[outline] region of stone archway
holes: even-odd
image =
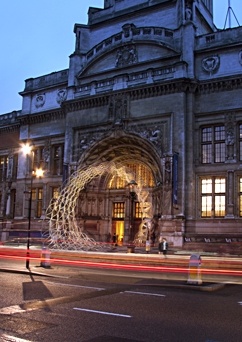
[[[51,247],[67,249],[89,249],[96,248],[99,244],[85,233],[76,218],[76,209],[79,196],[81,192],[92,180],[97,178],[101,179],[104,174],[116,174],[124,179],[128,183],[132,180],[133,176],[131,172],[124,165],[129,161],[141,161],[148,166],[152,171],[155,183],[161,180],[161,169],[159,165],[159,159],[156,154],[150,143],[133,135],[123,134],[117,136],[114,135],[97,143],[84,154],[80,159],[78,169],[73,173],[64,189],[61,192],[59,196],[49,207],[47,211],[49,214],[49,225],[50,245]],[[145,192],[142,186],[142,181],[137,188],[137,200],[141,203],[147,200],[147,189]],[[149,217],[150,213],[145,213],[145,217]]]

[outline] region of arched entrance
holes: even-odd
[[[80,158],[78,169],[72,176],[60,196],[50,209],[51,213],[50,231],[55,240],[61,240],[64,246],[67,242],[68,247],[83,248],[91,245],[91,241],[107,242],[115,231],[118,236],[118,244],[134,238],[143,217],[153,217],[158,211],[157,205],[158,201],[154,201],[154,197],[158,198],[157,188],[161,182],[162,176],[160,161],[152,145],[147,141],[133,134],[126,134],[122,132],[117,132],[109,137],[100,141],[87,150]],[[135,198],[132,198],[130,190],[127,186],[134,178],[137,185],[135,192]]]

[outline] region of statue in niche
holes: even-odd
[[[185,17],[186,21],[188,21],[192,20],[192,12],[191,8],[187,6],[185,10]]]
[[[14,155],[12,150],[10,153],[9,151],[8,158],[7,173],[7,178],[8,180],[12,179],[13,175],[13,169]]]
[[[123,119],[127,118],[128,114],[128,100],[127,95],[123,94],[112,97],[110,100],[109,109],[109,118],[113,120],[115,124],[120,123],[122,123]]]
[[[234,130],[234,119],[232,115],[228,115],[226,119],[226,125],[225,123],[226,132],[226,136],[225,140],[227,148],[227,159],[229,160],[233,160],[234,158],[234,145],[235,141]]]
[[[45,144],[42,154],[43,154],[42,156],[45,163],[49,163],[50,159],[50,140],[47,140],[45,143]]]

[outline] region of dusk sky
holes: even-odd
[[[104,0],[1,0],[0,27],[1,56],[0,57],[0,115],[21,109],[22,103],[22,98],[18,93],[24,89],[26,79],[43,75],[53,72],[68,68],[69,64],[69,56],[74,50],[75,36],[73,32],[74,23],[87,24],[87,17],[88,7],[103,7]],[[218,28],[224,28],[228,8],[229,0],[214,0],[214,19],[215,23]],[[230,11],[232,27],[238,26],[234,13],[240,25],[242,25],[242,0],[230,0],[230,5],[233,11]],[[226,27],[228,27],[228,18],[227,23]]]

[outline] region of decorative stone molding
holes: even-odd
[[[132,132],[137,134],[142,138],[151,142],[154,147],[161,158],[163,156],[164,152],[167,148],[167,123],[165,122],[153,122],[155,123],[148,124],[144,124],[133,126],[135,125],[129,125],[131,126],[127,127],[127,131]]]
[[[46,99],[45,93],[41,94],[37,94],[35,100],[35,107],[38,108],[43,107],[45,103],[45,99]]]
[[[210,75],[216,72],[218,69],[220,65],[220,60],[219,56],[209,56],[211,57],[207,57],[202,60],[202,69],[206,72],[210,74]]]
[[[67,90],[65,89],[59,89],[57,93],[57,95],[56,100],[59,105],[61,105],[62,102],[66,100],[67,96]]]

